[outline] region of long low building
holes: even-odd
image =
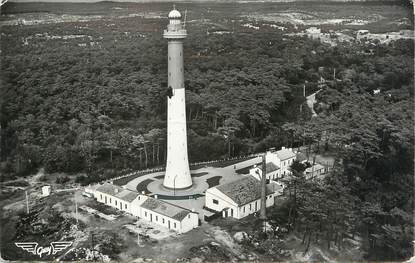
[[[94,192],[94,196],[97,201],[118,209],[119,210],[124,211],[138,217],[140,213],[139,208],[140,204],[144,201],[145,196],[138,193],[113,184],[106,183],[101,185],[96,188]]]
[[[187,232],[194,228],[198,227],[199,223],[199,218],[197,213],[185,208],[165,202],[155,198],[133,191],[124,188],[113,184],[105,183],[92,190],[91,189],[86,190],[86,192],[92,192],[95,199],[100,202],[148,221],[178,232],[183,233]]]
[[[232,217],[239,219],[259,211],[261,207],[261,185],[260,181],[249,175],[240,178],[234,181],[219,185],[206,190],[205,203],[205,207],[214,211],[222,212],[224,217]],[[266,184],[266,207],[274,206],[274,198],[282,186],[271,184]],[[275,186],[279,189],[274,189]]]
[[[154,222],[162,226],[176,231],[182,233],[187,232],[198,226],[199,222],[199,218],[197,213],[191,211],[181,207],[150,197],[148,197],[141,205],[140,217],[149,221]]]

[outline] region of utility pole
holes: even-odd
[[[91,230],[91,241],[92,251],[94,248],[94,234]]]
[[[75,209],[76,225],[78,228],[78,206],[76,198],[76,192],[75,190],[74,195]]]
[[[184,29],[186,25],[187,13],[187,9],[185,10],[184,21]]]
[[[303,89],[303,96],[306,97],[306,86],[304,82]]]
[[[261,186],[261,205],[260,218],[263,222],[263,232],[266,233],[266,218],[267,220],[266,213],[266,154],[265,152],[262,156],[262,174],[260,188]]]
[[[29,214],[29,204],[28,195],[27,191],[25,191],[26,201],[27,214]]]

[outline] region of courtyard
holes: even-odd
[[[193,183],[194,184],[191,188],[183,190],[165,189],[167,188],[162,187],[164,172],[158,172],[146,175],[133,179],[125,185],[126,188],[133,191],[137,191],[141,193],[144,191],[146,194],[157,195],[158,198],[176,205],[192,210],[192,209],[199,214],[199,218],[203,221],[205,213],[209,213],[203,209],[204,204],[204,192],[209,188],[221,184],[236,180],[242,176],[235,171],[245,168],[261,162],[261,157],[255,157],[253,158],[223,167],[203,167],[191,171]]]

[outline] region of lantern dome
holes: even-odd
[[[181,19],[181,14],[178,10],[174,9],[175,10],[170,11],[168,15],[168,18],[171,19]]]

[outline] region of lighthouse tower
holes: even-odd
[[[181,21],[181,16],[180,12],[174,9],[168,14],[169,23],[164,31],[163,37],[168,40],[168,83],[167,102],[168,106],[167,133],[167,156],[166,171],[163,183],[164,187],[172,189],[182,189],[192,187],[192,181],[189,168],[187,146],[186,117],[183,59],[183,41],[186,37],[187,33]]]

